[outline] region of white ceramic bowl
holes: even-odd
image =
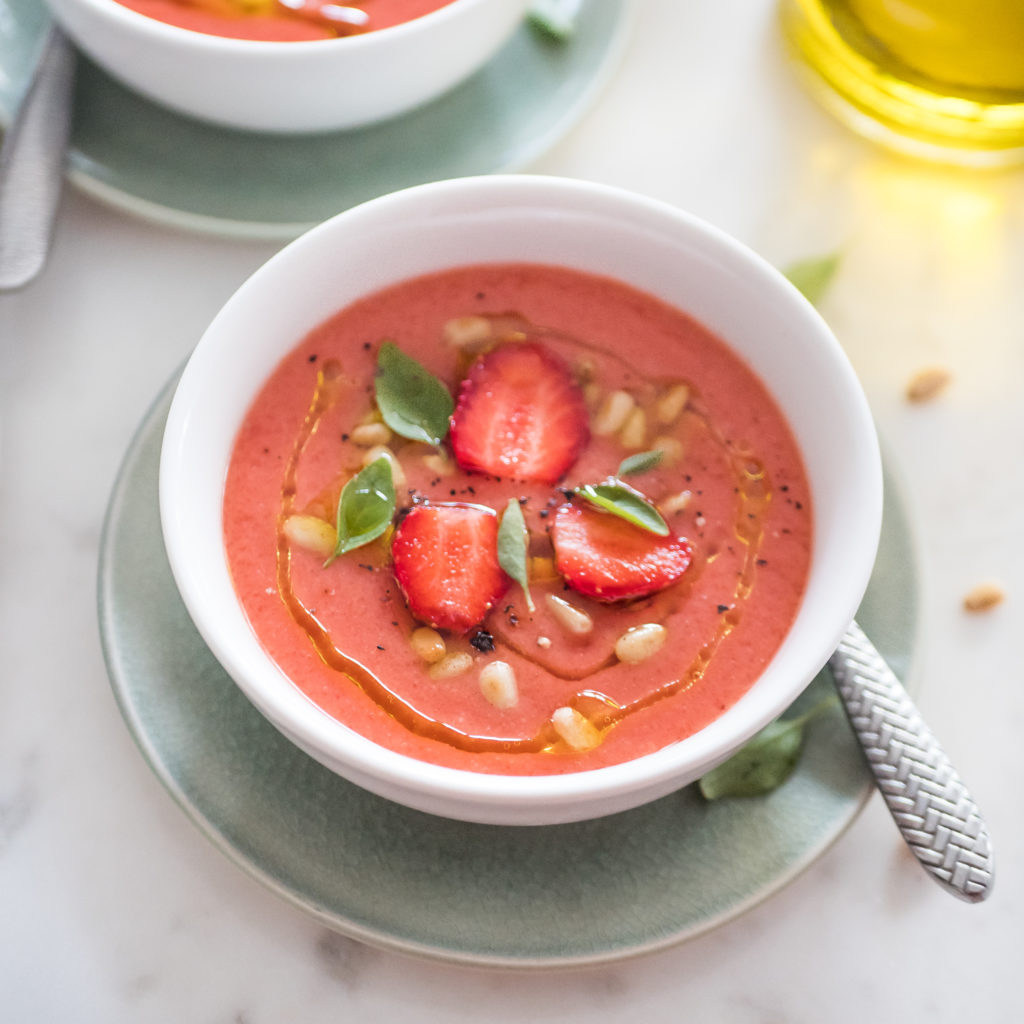
[[[393,117],[434,99],[478,70],[510,37],[524,15],[529,0],[459,0],[415,20],[366,34],[327,40],[299,42],[263,42],[228,39],[175,27],[137,13],[112,0],[48,0],[56,19],[79,47],[114,77],[145,96],[182,113],[235,128],[280,132],[318,131],[350,128]]]
[[[882,484],[878,446],[866,401],[848,361],[822,319],[782,275],[727,235],[671,206],[605,187],[570,180],[525,176],[497,176],[439,182],[376,199],[324,223],[282,250],[239,289],[208,328],[187,365],[170,409],[161,459],[160,498],[163,529],[170,562],[185,603],[210,648],[251,701],[287,736],[326,766],[371,791],[422,810],[461,819],[507,824],[544,824],[596,817],[647,802],[696,779],[784,710],[821,668],[857,609],[872,569],[881,522]],[[743,698],[705,729],[682,741],[624,764],[568,775],[533,777],[487,775],[429,765],[381,748],[318,710],[274,665],[256,639],[232,589],[222,539],[223,480],[236,432],[257,390],[284,356],[308,331],[354,299],[404,279],[449,266],[507,260],[561,264],[619,278],[688,311],[728,342],[759,374],[784,410],[802,451],[813,497],[815,546],[806,594],[795,622],[771,663]]]

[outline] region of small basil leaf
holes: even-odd
[[[824,296],[839,266],[840,258],[838,252],[826,256],[810,258],[796,262],[784,271],[785,275],[812,304],[817,304]]]
[[[534,0],[527,14],[529,24],[542,34],[559,42],[566,42],[574,35],[582,0]]]
[[[506,574],[521,586],[530,612],[536,611],[528,586],[527,551],[528,533],[519,503],[515,498],[509,500],[500,522],[497,541],[498,557],[499,564]]]
[[[381,536],[392,522],[396,504],[391,465],[388,459],[382,456],[374,461],[346,483],[339,498],[337,513],[337,546],[325,564],[329,565],[337,557],[371,542]]]
[[[664,450],[654,449],[629,456],[621,462],[615,477],[621,477],[640,474],[654,468],[661,463],[664,456]]]
[[[639,492],[618,480],[610,480],[596,485],[584,485],[576,489],[576,493],[593,504],[643,529],[660,536],[667,536],[670,531],[661,515],[652,503]]]
[[[449,419],[455,406],[447,387],[419,363],[403,352],[393,342],[385,341],[380,346],[375,382],[376,401],[384,421],[395,433],[412,440],[425,442],[436,447],[440,445],[449,430]]]
[[[701,794],[709,801],[725,797],[743,797],[763,795],[781,786],[791,775],[799,759],[803,743],[806,717],[772,722],[730,758],[703,776],[698,783]]]

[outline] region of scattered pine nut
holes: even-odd
[[[362,463],[364,467],[383,457],[387,459],[391,467],[393,484],[397,489],[406,483],[405,473],[397,457],[391,449],[385,445],[376,445],[366,451]]]
[[[537,639],[537,646],[543,649],[548,649],[552,646],[552,642],[550,638],[546,636],[539,636]]]
[[[947,368],[939,366],[923,368],[913,376],[908,384],[906,391],[906,397],[911,402],[918,403],[928,401],[936,397],[948,386],[952,379],[952,374]]]
[[[651,446],[653,450],[657,450],[663,452],[663,463],[673,463],[677,462],[682,458],[683,452],[683,447],[682,443],[678,438],[667,435],[661,435],[655,438]]]
[[[337,544],[337,533],[335,527],[324,520],[314,516],[301,514],[292,514],[283,523],[283,531],[287,540],[292,544],[326,558],[333,553]]]
[[[549,593],[546,597],[546,602],[553,616],[561,627],[567,632],[576,636],[585,636],[593,630],[593,620],[590,615],[562,598]]]
[[[382,422],[371,422],[354,427],[349,436],[351,441],[357,446],[370,448],[379,445],[385,445],[392,439],[392,431]]]
[[[422,461],[425,467],[434,475],[443,477],[451,475],[454,471],[454,465],[452,461],[446,453],[433,452],[422,457]]]
[[[551,717],[551,722],[560,739],[573,750],[584,751],[598,746],[601,741],[601,733],[582,713],[568,706],[556,708]]]
[[[479,675],[479,683],[482,694],[492,705],[501,709],[513,707],[518,703],[518,689],[514,669],[504,661],[493,661],[484,666]]]
[[[688,506],[692,498],[692,492],[689,490],[683,490],[669,497],[660,503],[660,508],[663,513],[670,515],[683,510]]]
[[[606,395],[599,407],[592,424],[593,433],[599,436],[609,436],[622,429],[635,406],[635,401],[629,393],[622,390],[615,390]]]
[[[963,602],[965,610],[972,612],[979,612],[988,610],[1002,603],[1005,598],[1005,593],[999,585],[992,583],[983,583],[972,588],[965,597]]]
[[[458,651],[448,653],[440,660],[429,667],[429,675],[434,679],[442,679],[451,678],[465,673],[472,667],[473,661],[472,656],[466,652]]]
[[[444,324],[442,332],[445,341],[450,346],[460,348],[490,339],[493,333],[491,321],[484,317],[476,316],[466,316],[451,319]]]
[[[689,386],[683,382],[669,388],[658,400],[655,407],[655,415],[658,422],[665,425],[675,422],[688,402],[690,391]]]
[[[620,661],[629,664],[637,664],[653,656],[663,645],[667,637],[667,631],[664,626],[656,623],[647,623],[632,627],[620,636],[614,646],[615,653]]]
[[[415,654],[428,664],[435,664],[441,661],[446,655],[447,651],[445,642],[440,633],[429,627],[420,627],[413,631],[409,639],[410,645]]]
[[[639,450],[645,446],[647,421],[645,411],[638,407],[633,409],[627,418],[620,434],[620,440],[624,447],[628,449]]]

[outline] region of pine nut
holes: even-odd
[[[683,383],[679,383],[669,388],[657,401],[655,409],[656,418],[659,423],[667,425],[675,422],[688,402],[690,391],[689,386]]]
[[[663,453],[662,461],[669,464],[677,462],[681,459],[683,452],[683,447],[682,443],[678,438],[666,435],[660,435],[653,440],[652,444],[652,448]]]
[[[336,528],[324,520],[314,516],[301,514],[293,514],[286,519],[283,525],[283,532],[288,542],[325,558],[332,554],[337,544]]]
[[[392,431],[382,422],[373,422],[356,426],[350,433],[349,438],[355,445],[367,448],[380,445],[385,445],[392,439]]]
[[[454,471],[454,465],[447,455],[442,453],[435,452],[423,456],[422,461],[424,466],[434,475],[443,477],[451,475]]]
[[[952,374],[946,367],[935,366],[920,370],[909,382],[906,391],[906,397],[911,402],[918,403],[927,401],[936,397],[948,386],[952,379]]]
[[[440,679],[451,678],[463,674],[471,668],[473,663],[472,656],[465,652],[457,651],[446,654],[442,659],[430,666],[429,675],[434,679]]]
[[[647,420],[644,410],[638,407],[633,409],[626,421],[620,434],[620,440],[624,447],[628,449],[639,450],[645,446]]]
[[[376,445],[366,451],[362,461],[364,467],[368,466],[381,457],[386,458],[390,464],[391,468],[394,487],[398,488],[404,485],[406,481],[405,473],[399,461],[393,451],[385,445]]]
[[[567,632],[573,635],[582,636],[589,634],[593,629],[593,620],[590,615],[562,598],[552,594],[547,594],[546,601],[548,607],[558,624]]]
[[[505,661],[493,661],[484,666],[479,675],[479,683],[482,694],[495,707],[502,709],[513,707],[518,703],[518,692],[517,683],[514,671]]]
[[[598,746],[601,741],[601,733],[584,715],[575,709],[567,706],[556,708],[551,717],[551,722],[560,739],[568,746],[574,750],[581,751],[588,750]]]
[[[550,638],[546,636],[539,636],[537,639],[537,646],[543,649],[550,649],[552,645],[552,642]]]
[[[664,626],[653,622],[632,627],[620,636],[615,644],[614,651],[620,661],[629,664],[637,664],[653,656],[663,645],[667,637],[667,632]]]
[[[451,319],[444,324],[442,331],[444,339],[449,346],[460,348],[465,347],[491,338],[493,332],[491,322],[487,318],[478,316],[467,316]]]
[[[410,645],[415,654],[428,664],[434,664],[441,661],[447,653],[445,642],[440,633],[429,627],[421,627],[414,630],[409,639]]]
[[[692,498],[692,492],[689,490],[683,490],[671,496],[660,503],[660,508],[663,513],[670,515],[683,510],[688,506]]]
[[[592,424],[593,433],[599,436],[609,436],[621,430],[636,404],[634,399],[629,393],[622,390],[618,390],[608,393],[599,407]]]
[[[1002,603],[1005,598],[1005,593],[1001,587],[993,583],[984,583],[973,588],[964,598],[964,607],[967,611],[974,612],[986,611]]]

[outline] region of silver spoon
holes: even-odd
[[[0,149],[0,291],[17,289],[27,284],[39,273],[46,261],[62,187],[67,143],[70,129],[75,58],[74,51],[59,29],[51,27],[46,38],[31,82]]]
[[[981,902],[990,894],[994,880],[990,838],[979,811],[948,759],[897,678],[856,622],[852,623],[829,662],[845,711],[863,748],[876,783],[907,844],[928,873],[948,891],[967,902]]]

